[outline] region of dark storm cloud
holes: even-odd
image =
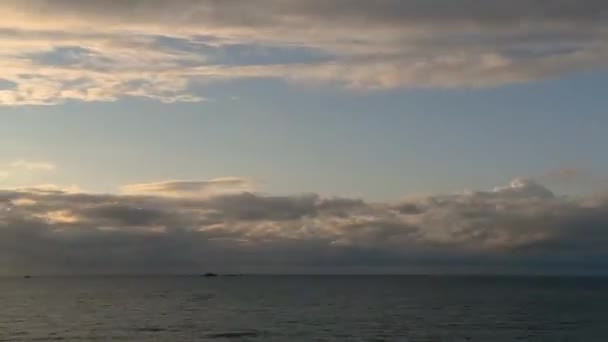
[[[317,195],[265,196],[252,193],[223,194],[207,197],[170,197],[71,193],[56,191],[7,190],[0,192],[0,265],[5,273],[33,272],[44,273],[91,273],[126,272],[137,273],[196,272],[204,267],[222,270],[259,270],[287,272],[300,269],[319,272],[363,269],[422,270],[510,270],[583,272],[593,267],[597,268],[608,260],[608,198],[569,198],[556,196],[539,184],[531,181],[515,180],[510,185],[486,192],[429,196],[405,200],[399,203],[368,203],[360,200],[341,198],[324,198]]]

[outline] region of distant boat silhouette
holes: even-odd
[[[215,273],[208,272],[208,273],[203,274],[203,277],[216,277],[219,275]]]
[[[32,277],[30,275],[26,275],[22,278],[28,279]]]

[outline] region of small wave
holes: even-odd
[[[214,294],[210,293],[206,294],[201,294],[195,295],[192,297],[192,301],[207,301],[212,299],[216,296]]]
[[[252,337],[256,337],[260,336],[260,333],[255,331],[242,331],[238,332],[230,332],[218,333],[208,334],[207,337],[210,338],[237,338]]]
[[[154,333],[163,332],[167,331],[167,329],[158,327],[144,327],[140,328],[136,328],[135,331],[140,332],[150,332]]]

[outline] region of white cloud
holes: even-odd
[[[517,178],[511,182],[508,186],[503,186],[497,187],[493,190],[494,192],[504,196],[509,196],[527,198],[553,198],[554,194],[549,190],[545,187],[539,184],[534,181],[529,179]]]

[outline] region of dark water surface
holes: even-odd
[[[207,277],[130,277],[0,278],[0,341],[332,341],[470,341],[491,342],[514,341],[563,341],[608,342],[608,279],[604,278],[371,276],[253,276],[208,278]]]

